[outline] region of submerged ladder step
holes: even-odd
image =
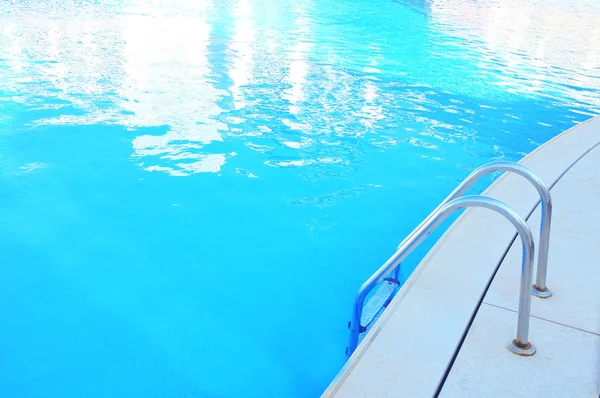
[[[387,306],[400,286],[400,281],[388,278],[378,285],[367,298],[363,308],[361,319],[360,332],[362,333],[368,330],[374,321],[378,318],[380,314]]]
[[[373,323],[377,320],[384,310],[389,304],[401,286],[401,283],[396,278],[386,278],[372,290],[365,300],[359,326],[358,342],[362,341],[363,338]],[[346,347],[346,355],[350,355],[349,347]],[[351,328],[351,322],[349,322],[347,327]]]

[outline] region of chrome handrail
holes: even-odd
[[[357,347],[360,331],[360,324],[364,301],[369,291],[379,283],[399,264],[442,222],[451,214],[460,209],[471,207],[481,207],[490,209],[499,213],[509,220],[517,230],[522,242],[522,266],[518,318],[516,338],[512,340],[508,347],[514,353],[527,356],[535,354],[535,348],[528,340],[531,299],[530,288],[533,276],[534,246],[533,236],[529,227],[523,219],[510,207],[499,200],[483,196],[466,196],[451,200],[435,210],[401,245],[387,262],[361,286],[354,301],[352,319],[349,323],[351,334],[347,353],[349,357]]]
[[[540,197],[541,205],[541,216],[536,281],[532,288],[532,294],[541,298],[547,298],[551,296],[552,292],[546,285],[547,268],[550,232],[552,213],[552,202],[549,190],[543,182],[532,170],[518,163],[503,161],[497,161],[484,164],[476,169],[459,185],[433,211],[404,241],[400,243],[399,247],[414,234],[440,209],[447,203],[456,198],[461,196],[483,176],[498,171],[513,172],[526,178],[536,189]]]

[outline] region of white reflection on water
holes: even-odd
[[[206,81],[210,71],[206,48],[209,44],[211,27],[206,21],[205,9],[212,5],[207,2],[202,2],[204,9],[196,10],[198,14],[193,17],[176,17],[127,15],[127,9],[123,18],[124,62],[124,81],[118,92],[122,99],[121,108],[132,113],[128,121],[131,126],[154,126],[169,125],[169,131],[163,135],[143,135],[133,139],[134,157],[143,157],[141,165],[147,171],[162,171],[178,176],[202,172],[218,172],[226,159],[224,154],[204,154],[200,149],[203,144],[222,140],[219,130],[226,130],[227,126],[214,119],[222,112],[215,101],[222,93]],[[166,166],[154,164],[153,157],[175,161]]]
[[[226,160],[226,154],[204,154],[200,148],[214,141],[222,141],[221,132],[227,130],[227,126],[215,119],[222,111],[215,100],[228,94],[208,83],[207,75],[211,72],[206,49],[209,44],[211,27],[206,20],[206,12],[213,4],[209,1],[201,1],[190,10],[191,15],[169,15],[170,10],[158,3],[132,2],[113,18],[102,19],[102,13],[85,14],[86,7],[56,6],[64,18],[56,19],[41,18],[30,10],[18,15],[21,20],[15,19],[1,25],[0,49],[10,68],[9,78],[1,81],[4,91],[23,92],[20,83],[29,81],[37,83],[29,86],[28,98],[14,97],[16,101],[40,102],[40,108],[60,108],[69,105],[86,112],[75,114],[66,113],[36,120],[34,124],[119,124],[129,127],[168,126],[168,131],[162,135],[142,135],[132,140],[133,157],[141,159],[140,166],[149,171],[162,171],[178,176],[202,172],[218,172]],[[53,98],[69,102],[53,105]]]
[[[312,45],[307,39],[310,35],[309,21],[306,12],[307,4],[300,4],[294,8],[293,13],[295,17],[292,28],[295,38],[295,42],[288,54],[288,72],[285,81],[291,84],[291,88],[285,90],[283,97],[290,103],[289,108],[290,115],[297,115],[300,109],[299,105],[305,98],[303,91],[303,86],[306,82],[306,77],[308,73],[308,62],[307,58],[310,52]]]
[[[244,98],[242,87],[248,84],[252,79],[253,58],[254,50],[254,40],[255,40],[252,3],[250,0],[238,0],[234,7],[233,14],[235,20],[234,27],[234,32],[229,49],[235,55],[229,72],[229,76],[232,80],[233,84],[229,89],[232,95],[235,109],[240,109],[246,106],[246,102]]]
[[[528,124],[538,118],[536,101],[571,109],[572,114],[591,115],[600,108],[600,48],[599,5],[588,2],[495,0],[486,1],[440,0],[418,2],[419,13],[406,12],[406,0],[388,4],[382,13],[365,3],[350,5],[358,9],[331,8],[326,0],[273,1],[267,0],[180,0],[176,1],[138,0],[76,4],[53,0],[0,3],[0,92],[12,102],[24,103],[31,109],[54,110],[34,119],[30,124],[117,124],[130,128],[161,127],[154,132],[145,132],[132,140],[132,158],[142,169],[179,176],[221,171],[235,145],[262,149],[259,165],[322,166],[322,159],[343,159],[350,162],[374,146],[389,147],[405,143],[427,150],[427,156],[445,156],[438,151],[446,143],[469,146],[477,139],[480,109],[491,109],[493,118],[519,121],[524,116],[510,105],[526,98],[532,101],[525,109]],[[497,155],[497,141],[483,143]],[[480,148],[467,147],[464,151],[487,154]],[[337,141],[341,138],[359,138],[370,136],[359,141]],[[246,174],[261,175],[254,168]],[[543,127],[552,121],[538,120]],[[583,118],[569,115],[576,122]]]
[[[592,2],[559,0],[555,1],[535,0],[525,2],[517,0],[493,0],[484,2],[468,0],[430,0],[429,5],[432,23],[439,29],[455,36],[459,36],[479,42],[489,63],[482,69],[488,69],[492,66],[504,72],[501,76],[508,90],[523,91],[538,91],[552,83],[551,79],[557,80],[569,87],[563,87],[568,96],[579,102],[590,104],[600,107],[600,97],[589,89],[600,90],[600,25],[598,21],[599,4]],[[526,78],[529,84],[525,85],[514,78]],[[577,87],[587,87],[585,91],[578,90]]]

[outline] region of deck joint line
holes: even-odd
[[[580,331],[586,333],[598,336],[600,336],[600,333],[584,329],[549,319],[534,315],[531,315],[532,318],[534,318],[561,326]],[[515,310],[498,305],[486,302],[483,302],[483,304],[501,309],[515,313],[518,313]]]

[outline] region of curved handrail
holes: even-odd
[[[546,298],[551,296],[552,292],[546,285],[547,268],[551,221],[552,215],[552,202],[549,190],[541,179],[530,169],[518,163],[503,161],[497,161],[485,164],[477,168],[459,185],[455,189],[443,202],[422,222],[413,231],[398,247],[402,246],[403,243],[413,235],[440,209],[451,200],[461,196],[483,176],[498,171],[513,172],[526,178],[536,189],[540,197],[541,205],[541,216],[536,281],[532,288],[532,294],[541,298]]]
[[[522,265],[518,319],[516,338],[509,345],[509,349],[520,355],[534,355],[535,347],[528,341],[529,321],[531,302],[530,288],[533,275],[534,245],[533,237],[530,228],[522,218],[510,207],[499,200],[483,196],[465,196],[450,201],[434,211],[408,238],[404,240],[400,247],[384,265],[361,286],[354,301],[352,319],[349,326],[351,331],[348,349],[348,357],[352,354],[356,348],[360,331],[360,323],[364,301],[369,291],[374,287],[418,246],[440,223],[457,210],[469,207],[481,207],[490,209],[499,213],[509,220],[517,230],[522,242]]]

